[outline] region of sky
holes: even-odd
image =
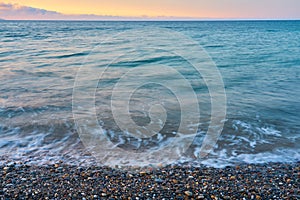
[[[80,19],[84,20],[119,19],[300,19],[300,0],[104,0],[86,0],[82,1],[66,0],[12,0],[0,1],[0,18],[5,19],[22,19],[26,20],[31,19]]]

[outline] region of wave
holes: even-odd
[[[137,60],[131,61],[122,61],[114,63],[111,65],[112,67],[116,66],[120,67],[134,67],[139,66],[144,64],[155,63],[163,61],[167,61],[172,62],[179,58],[176,56],[159,56],[157,57],[153,57],[146,59]]]
[[[246,163],[290,162],[296,162],[300,161],[300,151],[296,144],[289,139],[284,137],[280,131],[274,128],[265,126],[261,127],[256,127],[249,123],[238,120],[229,121],[231,124],[231,129],[225,128],[214,150],[205,158],[197,159],[205,133],[200,131],[186,154],[178,160],[178,164],[188,162],[197,165],[204,165],[218,168]],[[63,121],[59,120],[48,121],[41,123],[26,124],[18,126],[0,126],[0,154],[11,160],[27,161],[27,163],[44,164],[54,163],[61,160],[67,163],[81,165],[88,165],[95,164],[95,159],[88,151],[81,141],[74,124],[72,120]],[[126,151],[130,151],[140,149],[140,151],[158,149],[173,140],[172,138],[159,133],[148,140],[141,140],[130,137],[130,133],[117,132],[105,128],[107,140],[115,144],[115,148],[121,148]],[[141,158],[134,164],[138,166],[142,160],[148,158]],[[299,138],[294,138],[294,142],[299,143]],[[114,165],[117,163],[105,163],[105,165]],[[237,131],[233,134],[227,134],[232,131]]]
[[[79,53],[66,54],[57,56],[47,57],[49,59],[58,59],[69,58],[76,57],[85,56],[89,54],[86,52],[81,52]]]

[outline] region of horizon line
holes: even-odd
[[[172,19],[168,18],[164,19],[150,18],[140,18],[140,20],[137,16],[136,18],[132,17],[132,19],[124,18],[120,17],[119,19],[10,19],[0,18],[1,21],[96,21],[123,21],[172,21],[300,21],[300,18],[193,18],[189,19],[181,18],[175,19],[177,18]]]

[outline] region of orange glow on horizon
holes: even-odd
[[[182,7],[173,4],[171,8],[166,5],[165,6],[161,3],[156,4],[149,1],[144,1],[144,3],[128,4],[128,1],[123,1],[119,0],[108,2],[90,0],[85,2],[76,2],[69,0],[46,0],[42,1],[36,0],[19,0],[15,1],[6,2],[4,3],[9,3],[27,6],[53,11],[59,12],[65,14],[71,15],[76,14],[83,14],[106,15],[117,16],[134,17],[138,17],[145,16],[150,17],[165,16],[180,17],[203,18],[205,17],[212,18],[228,17],[216,12],[208,11],[203,11],[196,9],[182,9]],[[188,8],[190,6],[184,6]]]

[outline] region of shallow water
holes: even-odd
[[[294,162],[300,160],[300,123],[300,90],[299,86],[300,66],[300,21],[178,22],[76,22],[0,21],[0,153],[2,157],[39,163],[55,162],[59,160],[77,164],[94,162],[82,143],[75,125],[72,110],[72,97],[76,75],[81,66],[96,69],[111,64],[97,83],[95,95],[95,103],[97,120],[105,132],[105,137],[117,147],[130,151],[146,151],[150,149],[163,146],[175,137],[181,120],[179,100],[183,99],[187,107],[192,104],[190,95],[185,87],[180,88],[176,74],[158,69],[141,73],[150,77],[152,83],[140,86],[131,96],[129,104],[132,120],[139,126],[147,126],[150,122],[149,109],[156,104],[163,105],[167,115],[160,115],[162,120],[157,122],[161,127],[154,136],[143,139],[137,138],[136,126],[130,127],[127,133],[117,125],[110,106],[114,106],[119,110],[124,105],[122,96],[117,96],[111,105],[112,91],[123,75],[130,70],[147,64],[172,66],[189,82],[197,97],[200,110],[199,123],[190,125],[197,128],[197,135],[185,154],[180,156],[180,161],[190,161],[218,167],[244,162],[251,163],[278,162]],[[196,159],[208,128],[211,114],[211,105],[209,92],[204,80],[185,60],[176,55],[154,49],[160,46],[169,46],[172,52],[172,45],[180,43],[190,56],[197,58],[197,52],[188,51],[191,47],[181,41],[171,40],[166,44],[159,35],[151,35],[151,29],[165,28],[187,36],[204,48],[218,67],[223,79],[227,98],[227,113],[225,125],[216,145],[208,157]],[[126,38],[117,35],[129,30],[147,30],[147,39],[132,43],[138,35],[130,35]],[[126,79],[122,86],[123,91],[127,91],[140,80],[148,77],[137,76]],[[172,85],[179,90],[179,97],[163,85],[155,84],[166,80],[171,81]],[[136,44],[149,48],[137,51]],[[88,82],[96,77],[86,76],[84,81]],[[121,54],[126,56],[112,62],[114,58]],[[82,95],[79,100],[86,102],[88,97]],[[153,109],[154,114],[162,111]],[[136,164],[144,162],[136,160]],[[164,116],[166,121],[162,123]],[[194,115],[190,114],[191,120]]]

